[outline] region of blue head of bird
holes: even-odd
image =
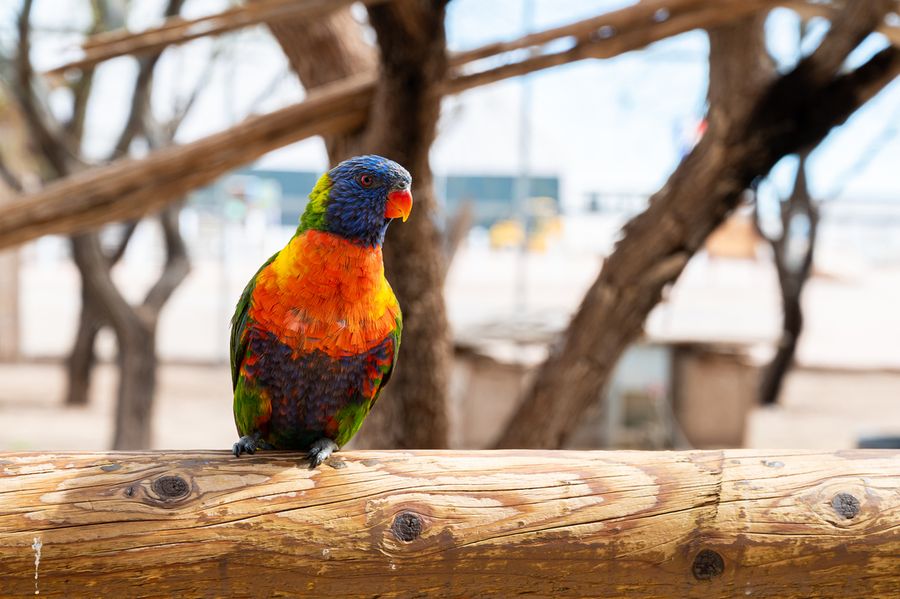
[[[396,162],[377,155],[364,155],[351,158],[340,163],[322,176],[310,195],[310,202],[301,219],[301,228],[310,228],[322,230],[338,235],[360,245],[374,247],[382,244],[388,226],[393,219],[400,218],[406,222],[412,208],[411,177],[408,171]]]

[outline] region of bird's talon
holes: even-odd
[[[233,445],[232,452],[235,457],[240,457],[241,453],[246,453],[249,455],[253,455],[257,449],[257,445],[259,442],[260,433],[256,433],[253,435],[246,435],[242,437]]]
[[[314,443],[307,454],[307,458],[310,464],[310,469],[315,469],[329,458],[333,452],[339,449],[335,442],[330,439],[324,438]]]

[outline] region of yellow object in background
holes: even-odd
[[[502,220],[492,225],[489,232],[490,244],[492,249],[500,249],[520,247],[524,240],[525,236],[522,225],[518,221],[512,220]]]

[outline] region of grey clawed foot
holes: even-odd
[[[311,447],[307,455],[310,465],[310,469],[315,469],[331,456],[331,454],[339,449],[336,443],[332,439],[324,438],[315,442]]]
[[[262,446],[264,449],[268,447],[268,444],[264,442],[260,443],[261,433],[257,432],[252,435],[246,435],[242,437],[233,445],[232,452],[235,457],[239,457],[243,453],[250,455],[254,454],[258,446]]]

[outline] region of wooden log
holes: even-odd
[[[833,452],[731,450],[683,452],[482,451],[478,452],[347,452],[313,472],[295,454],[277,452],[237,459],[224,452],[192,452],[0,454],[0,592],[1,596],[184,597],[272,596],[319,597],[504,597],[522,594],[539,597],[843,597],[900,597],[900,451],[877,450]]]

